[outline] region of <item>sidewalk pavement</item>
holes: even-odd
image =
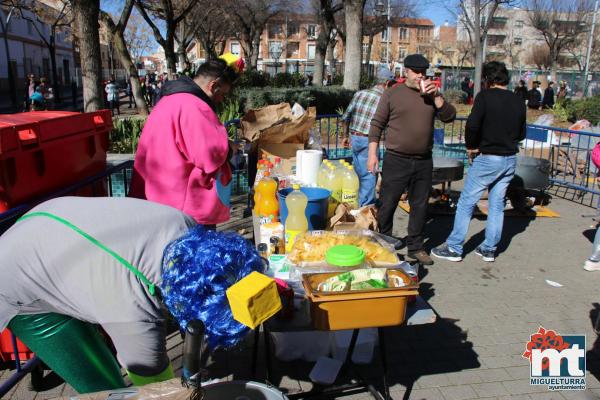
[[[460,263],[440,261],[422,270],[421,295],[440,316],[436,324],[386,329],[392,399],[437,399],[450,400],[473,399],[600,399],[600,374],[599,341],[593,331],[591,315],[595,316],[600,309],[598,292],[600,273],[586,272],[581,267],[591,250],[592,221],[580,215],[593,213],[592,209],[561,199],[553,199],[550,207],[561,214],[561,218],[507,218],[499,255],[495,263],[484,263],[473,251],[483,238],[484,220],[473,220],[466,245],[466,258]],[[529,385],[530,363],[522,357],[526,343],[539,326],[565,334],[585,334],[587,338],[587,391],[550,392],[544,387]],[[216,352],[209,368],[211,376],[240,379],[249,378],[250,352]],[[302,362],[274,362],[276,374],[271,383],[295,391],[312,387],[307,375],[313,364]],[[68,386],[60,385],[40,393],[28,391],[28,379],[24,379],[6,399],[43,399],[74,394]],[[426,224],[427,249],[436,246],[444,241],[452,226],[452,217],[435,217]],[[176,333],[169,340],[170,353],[177,369],[181,367],[181,341]],[[396,213],[395,234],[404,235],[408,216],[400,209]],[[372,366],[359,370],[375,382],[380,382],[381,372],[376,359]],[[355,394],[347,399],[368,399],[367,394]],[[551,287],[545,280],[557,281],[562,287]],[[3,371],[0,380],[6,379],[10,372]],[[265,367],[261,356],[258,369]]]

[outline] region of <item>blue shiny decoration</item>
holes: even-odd
[[[264,264],[258,253],[251,243],[236,233],[206,230],[198,225],[180,238],[170,243],[165,249],[163,257],[161,293],[165,304],[183,330],[190,320],[198,319],[205,323],[208,347],[212,350],[220,347],[228,348],[237,345],[249,331],[246,326],[234,320],[226,296],[226,290],[235,283],[254,271],[264,272]]]

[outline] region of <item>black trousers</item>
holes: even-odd
[[[381,233],[391,236],[393,231],[393,219],[401,196],[408,188],[408,199],[410,207],[407,242],[407,249],[411,252],[421,250],[423,246],[423,229],[426,219],[428,202],[432,181],[433,162],[431,158],[425,159],[417,159],[404,157],[388,151],[384,155],[382,171],[382,181],[379,199],[381,205],[378,212],[378,225]]]

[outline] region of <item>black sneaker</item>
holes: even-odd
[[[494,262],[495,260],[495,252],[493,251],[487,250],[483,250],[480,246],[475,249],[475,254],[481,257],[482,257],[483,261],[490,262]]]
[[[455,262],[459,262],[462,261],[462,256],[448,248],[448,245],[445,243],[431,250],[431,254],[436,257],[444,259]]]

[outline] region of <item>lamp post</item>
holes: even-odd
[[[279,61],[280,56],[281,58],[282,50],[281,46],[278,47],[273,44],[275,43],[271,44],[270,49],[271,58],[275,60],[275,75],[277,75],[277,69]]]
[[[596,22],[596,16],[598,9],[598,0],[596,0],[592,20],[592,24],[589,39],[587,51],[586,58],[585,70],[583,78],[584,82],[583,83],[583,96],[585,97],[587,91],[588,81],[588,74],[591,54],[592,46],[594,39],[594,34]]]
[[[377,0],[375,7],[375,11],[382,16],[386,16],[386,62],[389,69],[390,65],[390,51],[391,31],[390,27],[391,17],[391,0],[386,0],[387,6],[387,11],[383,0]]]

